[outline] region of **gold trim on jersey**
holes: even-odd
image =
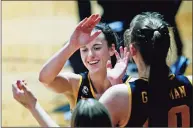
[[[119,127],[125,127],[125,125],[127,125],[129,120],[130,120],[131,113],[132,107],[132,92],[131,87],[128,81],[126,84],[128,88],[128,98],[129,102],[128,109],[128,115],[126,120],[125,123],[124,122],[122,126]]]
[[[147,78],[142,77],[138,78],[148,82],[148,78]]]
[[[175,78],[175,74],[169,74],[169,79],[171,80]]]
[[[185,76],[189,81],[192,85],[192,76],[191,75],[189,76]],[[170,81],[171,80],[175,77],[175,74],[170,74],[169,77]]]
[[[125,82],[125,83],[129,83],[129,81],[130,81],[132,77],[130,75]]]
[[[170,80],[174,79],[175,78],[175,74],[169,74],[168,76]],[[148,78],[147,78],[142,77],[138,78],[148,82]]]
[[[92,94],[95,99],[96,99],[96,95],[93,88],[92,84],[90,80],[89,74],[88,73],[88,77],[90,89]]]
[[[75,99],[76,97],[75,102],[75,106],[76,106],[78,95],[79,90],[82,83],[82,79],[83,79],[81,75],[80,76],[79,85],[78,86],[78,90],[75,94]]]

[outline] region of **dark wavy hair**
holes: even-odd
[[[115,44],[115,48],[118,50],[120,48],[116,48],[119,46],[120,42],[120,38],[117,33],[112,30],[108,24],[100,22],[100,23],[95,26],[96,31],[97,30],[101,30],[105,37],[105,39],[107,42],[108,47],[110,48],[112,45],[113,44]],[[116,58],[114,54],[111,58],[111,59],[112,64],[113,68],[116,63]]]
[[[78,103],[75,109],[74,109],[71,121],[71,127],[112,127],[111,119],[109,114],[106,108],[98,101],[92,98],[87,98],[89,99],[81,99]]]
[[[145,64],[150,66],[149,84],[148,89],[148,98],[149,118],[149,126],[167,126],[168,117],[167,113],[168,103],[168,97],[169,91],[168,86],[170,81],[168,79],[169,72],[169,68],[166,63],[166,59],[170,45],[170,39],[168,27],[169,27],[168,23],[165,22],[163,16],[160,14],[156,12],[142,12],[144,13],[138,15],[134,17],[130,24],[130,28],[124,32],[124,40],[125,46],[130,46],[128,45],[133,44],[135,48],[137,48],[141,54],[144,62],[145,62]]]

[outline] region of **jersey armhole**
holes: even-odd
[[[127,79],[126,79],[124,83],[129,86],[131,85],[129,85],[129,81],[130,81],[132,77],[129,75]]]
[[[129,82],[127,82],[128,81],[132,78],[131,77],[127,79],[127,80],[125,83],[128,88],[127,92],[128,90],[128,101],[129,99],[128,106],[128,113],[127,117],[125,121],[122,125],[119,126],[121,127],[125,127],[128,123],[130,119],[131,115],[132,105],[132,93],[131,86]]]
[[[75,107],[77,102],[79,90],[82,83],[83,78],[81,74],[80,76],[79,74],[80,78],[77,91],[75,93]]]

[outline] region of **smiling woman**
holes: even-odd
[[[58,93],[64,93],[69,100],[71,108],[72,110],[76,104],[82,97],[87,98],[96,98],[98,99],[102,93],[112,85],[106,76],[107,72],[107,66],[106,68],[107,61],[112,61],[112,64],[114,67],[116,56],[119,61],[116,62],[120,64],[123,73],[126,68],[128,60],[128,56],[127,49],[120,48],[121,56],[120,58],[118,54],[115,50],[116,44],[119,43],[118,36],[112,31],[110,27],[104,24],[98,24],[100,20],[100,16],[98,14],[94,14],[87,18],[86,18],[78,24],[70,38],[69,42],[62,48],[53,56],[49,60],[43,67],[39,75],[39,80],[47,87],[52,89]],[[79,50],[80,48],[81,58],[85,66],[89,71],[84,73],[79,74],[71,73],[63,72],[65,73],[59,73],[61,70],[64,64],[75,51]],[[88,91],[86,95],[82,93],[82,91],[87,85]],[[94,97],[98,95],[99,97]],[[120,76],[123,77],[123,75]]]
[[[76,1],[2,1],[2,60],[2,81],[2,127],[17,127],[24,126],[28,127],[33,126],[37,127],[38,123],[34,120],[31,114],[16,102],[13,99],[11,92],[11,86],[9,86],[11,82],[18,78],[23,78],[27,80],[30,84],[35,94],[38,98],[41,104],[51,116],[54,120],[63,126],[67,126],[68,122],[63,119],[63,114],[59,113],[52,113],[52,110],[56,107],[61,105],[67,102],[66,97],[57,94],[45,89],[38,81],[38,77],[37,74],[45,61],[57,51],[69,37],[78,22],[77,5]],[[180,31],[184,43],[184,55],[188,57],[191,61],[191,62],[185,74],[192,75],[192,7],[192,1],[183,1],[179,11],[176,18]],[[73,72],[69,67],[66,67],[61,70],[63,71]],[[92,11],[100,13],[99,9],[96,8]],[[17,118],[16,118],[12,115],[17,115]],[[96,7],[93,3],[92,5]]]
[[[39,75],[39,81],[43,83],[47,87],[51,89],[57,93],[61,93],[65,95],[69,101],[71,110],[73,110],[78,102],[82,99],[88,98],[92,98],[99,99],[102,94],[110,87],[114,85],[114,81],[110,81],[109,79],[115,79],[119,82],[122,81],[127,65],[129,57],[129,53],[127,52],[127,48],[124,49],[120,46],[120,56],[115,49],[115,47],[118,42],[118,38],[116,34],[105,24],[98,24],[100,20],[100,16],[98,14],[94,14],[87,18],[86,18],[79,23],[72,34],[69,41],[56,53],[45,63]],[[64,64],[74,52],[79,49],[81,49],[81,58],[86,67],[87,67],[88,71],[80,74],[70,73],[69,72],[59,73],[62,69]],[[43,116],[45,113],[39,112],[43,109],[40,107],[31,106],[33,111],[30,111],[40,125],[44,127],[56,126],[55,122],[49,123],[51,118]],[[116,56],[117,61],[116,64],[112,61],[111,65],[111,56]],[[116,66],[118,70],[112,69],[112,64]],[[17,99],[17,97],[13,97],[19,101],[23,101]]]
[[[115,56],[113,56],[114,53],[112,49],[111,48],[113,43],[115,43],[115,46],[113,47],[116,47],[116,42],[118,42],[118,38],[115,33],[112,32],[112,34],[109,32],[113,31],[107,25],[103,24],[98,24],[97,26],[96,24],[95,30],[92,32],[96,32],[97,30],[101,30],[102,32],[96,39],[87,45],[84,46],[80,48],[81,57],[83,62],[86,67],[90,72],[90,74],[92,74],[98,71],[99,73],[101,69],[104,70],[106,70],[106,65],[107,61],[105,60],[109,60],[111,55],[111,61],[114,67],[116,61],[115,58]],[[109,51],[109,54],[106,54],[106,51]]]

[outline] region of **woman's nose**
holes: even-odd
[[[89,50],[88,55],[90,57],[94,56],[94,52],[91,50]]]

